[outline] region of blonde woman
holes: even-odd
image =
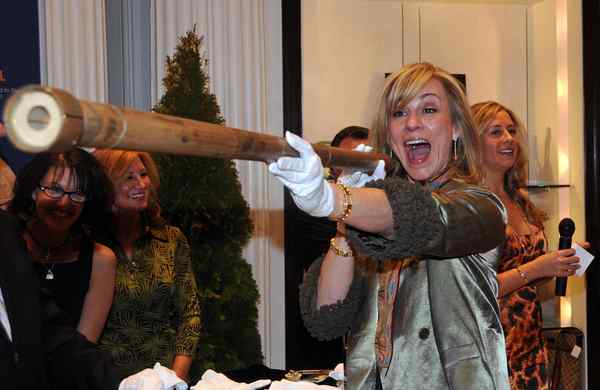
[[[508,389],[504,343],[496,298],[497,284],[495,269],[498,263],[497,249],[504,237],[504,207],[494,195],[472,184],[477,178],[477,139],[466,99],[459,83],[445,71],[428,63],[407,65],[389,78],[380,97],[370,143],[379,151],[391,154],[399,163],[398,172],[387,178],[369,183],[369,188],[352,188],[322,180],[322,164],[307,142],[298,137],[287,134],[288,143],[300,152],[300,158],[281,158],[269,166],[270,171],[289,189],[296,204],[304,211],[314,216],[326,216],[343,224],[324,259],[318,259],[308,271],[301,290],[301,306],[304,322],[314,336],[326,339],[337,337],[349,332],[346,364],[347,386],[353,389]]]
[[[149,154],[140,152],[111,150],[100,150],[95,153],[112,181],[115,193],[111,229],[107,243],[114,251],[118,258],[115,299],[105,330],[100,340],[101,347],[109,351],[124,377],[160,362],[164,366],[172,368],[181,379],[186,380],[200,333],[200,313],[198,292],[191,264],[190,248],[186,238],[178,228],[167,225],[161,217],[157,195],[159,180],[157,169]]]
[[[577,269],[579,260],[573,249],[568,249],[546,252],[546,242],[543,223],[546,215],[530,201],[525,190],[527,175],[527,157],[525,143],[525,128],[513,111],[497,102],[489,101],[472,105],[472,111],[480,139],[483,174],[481,183],[496,194],[505,205],[508,213],[508,223],[506,229],[506,239],[502,249],[498,278],[499,284],[499,300],[502,324],[505,333],[511,385],[512,389],[548,389],[547,367],[548,358],[542,334],[542,318],[541,305],[537,292],[537,284],[556,276],[572,276]]]

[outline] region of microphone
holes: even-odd
[[[572,244],[572,237],[575,231],[575,224],[572,219],[568,218],[563,218],[559,224],[559,232],[560,236],[559,241],[559,250],[571,248]],[[555,285],[555,296],[566,296],[567,281],[567,277],[557,277]]]

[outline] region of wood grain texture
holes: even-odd
[[[271,162],[282,156],[298,156],[297,152],[288,145],[284,138],[210,123],[155,113],[137,111],[108,104],[79,100],[67,92],[59,89],[39,86],[29,86],[16,91],[7,102],[4,112],[4,118],[10,139],[16,147],[26,152],[61,151],[74,147],[112,148],[231,159]],[[364,153],[316,144],[312,146],[320,157],[324,166],[332,166],[373,170],[380,159],[389,163],[387,155],[373,153]],[[54,110],[50,106],[59,107]]]

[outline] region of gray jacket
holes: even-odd
[[[375,389],[376,362],[375,339],[377,320],[377,295],[379,287],[379,274],[386,263],[413,256],[420,260],[401,270],[393,323],[393,353],[389,368],[380,370],[384,389],[509,389],[505,346],[496,298],[498,288],[496,274],[499,247],[504,238],[505,210],[498,198],[483,189],[456,181],[447,182],[442,188],[432,191],[394,177],[370,185],[385,189],[394,214],[394,234],[392,240],[349,228],[348,236],[358,254],[369,256],[366,262],[357,261],[354,280],[345,301],[316,310],[316,291],[322,259],[318,259],[309,270],[301,287],[300,304],[305,325],[314,336],[325,340],[348,333],[346,371],[348,389]]]

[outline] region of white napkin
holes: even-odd
[[[163,390],[187,390],[188,386],[185,382],[176,375],[174,371],[166,367],[162,366],[157,362],[153,368],[158,374],[163,384]]]
[[[272,381],[265,379],[256,381],[249,384],[236,382],[230,379],[222,373],[218,373],[210,369],[205,371],[200,380],[196,385],[191,387],[190,390],[253,390],[262,388],[268,386]]]
[[[575,255],[580,258],[580,263],[579,261],[580,268],[576,270],[575,274],[578,276],[583,276],[586,270],[594,258],[594,256],[578,244],[576,243],[571,246],[576,250]]]
[[[339,381],[343,381],[345,380],[344,369],[344,364],[342,363],[338,363],[334,369],[334,370],[329,373],[329,376],[335,380],[339,382]]]
[[[187,384],[176,375],[174,371],[160,365],[160,363],[156,363],[153,369],[148,368],[143,370],[124,379],[119,386],[119,390],[187,390],[188,388]]]

